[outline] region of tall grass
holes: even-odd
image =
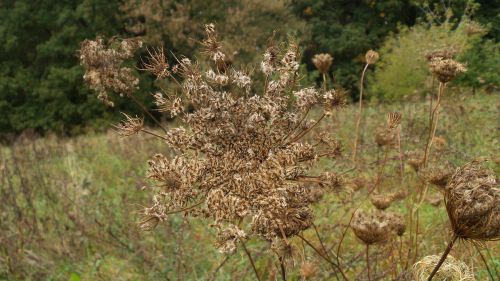
[[[154,232],[140,232],[136,224],[139,219],[138,212],[151,200],[143,190],[147,159],[164,146],[154,138],[118,138],[113,133],[68,139],[50,137],[43,139],[21,138],[14,145],[1,147],[0,176],[1,207],[0,234],[0,280],[85,280],[149,280],[153,279],[182,280],[255,280],[244,250],[226,257],[214,251],[212,233],[204,231],[203,222],[196,220],[185,220],[181,214],[173,215]],[[482,95],[472,96],[450,95],[445,97],[436,134],[445,138],[443,156],[454,167],[478,156],[489,156],[498,162],[490,161],[490,167],[500,173],[497,124],[493,121],[498,117],[498,100],[495,95]],[[401,137],[404,151],[422,148],[425,143],[425,125],[428,115],[426,103],[379,105],[366,106],[363,118],[360,140],[362,163],[373,163],[382,153],[373,140],[376,128],[385,121],[385,112],[399,111],[403,113]],[[347,194],[328,196],[314,206],[315,220],[320,239],[313,229],[302,234],[321,253],[323,244],[331,258],[335,258],[336,247],[353,210]],[[445,247],[445,240],[449,237],[446,214],[442,202],[437,208],[427,199],[421,207],[419,220],[421,227],[419,256],[439,254]],[[341,256],[347,276],[363,278],[367,275],[363,247],[352,232],[348,231],[342,245]],[[370,247],[371,276],[373,280],[392,270],[397,261],[406,255],[400,255],[400,243],[397,239],[385,245]],[[332,278],[330,265],[315,253],[314,249],[298,239],[292,242],[296,252],[295,263],[300,265],[303,259],[317,267],[314,279],[325,280]],[[472,245],[459,243],[452,249],[452,255],[472,268],[478,280],[488,280],[488,274],[479,254]],[[267,244],[253,239],[246,244],[264,281],[272,275],[279,276],[274,265],[275,260],[265,255]],[[335,130],[344,144],[352,142],[355,108],[349,107],[334,116],[338,122],[324,125],[324,129]],[[385,167],[386,175],[379,188],[404,189],[415,180],[411,168],[405,164],[406,184],[401,186],[397,177],[398,165],[393,163]],[[488,242],[481,251],[491,271],[500,270],[500,249],[498,243]],[[289,279],[299,278],[301,266],[289,268]],[[406,205],[402,202],[392,205],[389,209],[407,213]],[[369,179],[376,176],[377,170],[364,168],[363,176]],[[427,196],[430,200],[440,194],[433,186]],[[366,196],[367,189],[361,189],[353,195],[357,198]],[[402,254],[407,249],[407,233],[403,235]],[[334,165],[339,172],[349,170],[350,166]],[[321,166],[334,168],[331,161],[322,161]],[[394,151],[388,158],[397,157]],[[365,202],[363,209],[371,203]]]

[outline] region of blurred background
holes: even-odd
[[[321,82],[311,60],[314,54],[327,52],[333,55],[334,61],[330,74],[337,84],[348,90],[352,99],[357,97],[358,80],[364,54],[369,49],[379,50],[382,62],[370,74],[370,82],[373,86],[368,98],[391,101],[426,96],[421,86],[425,81],[427,71],[425,59],[419,54],[449,44],[460,46],[459,57],[469,64],[469,71],[456,85],[492,90],[499,85],[498,67],[499,63],[500,11],[498,1],[484,0],[425,1],[417,0],[272,0],[223,0],[217,1],[181,0],[108,1],[102,0],[56,1],[2,0],[0,6],[0,134],[3,140],[9,140],[25,131],[41,135],[53,132],[59,135],[73,135],[104,128],[107,123],[118,121],[120,111],[131,110],[124,101],[112,110],[102,107],[83,82],[83,68],[79,65],[77,51],[83,39],[93,39],[97,36],[126,38],[140,36],[148,46],[163,46],[168,52],[192,57],[197,55],[204,23],[213,22],[222,36],[227,49],[231,50],[235,63],[259,63],[267,41],[275,30],[277,39],[295,38],[301,45],[303,84]],[[143,74],[140,90],[136,95],[142,100],[149,99],[154,85],[152,78]]]

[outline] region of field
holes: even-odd
[[[149,183],[146,179],[147,160],[157,152],[170,153],[163,143],[152,137],[119,138],[113,131],[71,138],[21,136],[13,145],[1,147],[0,162],[0,280],[255,280],[255,276],[244,250],[223,256],[213,247],[215,234],[204,219],[186,219],[182,214],[174,214],[152,231],[143,231],[138,228],[142,208],[151,202],[151,193],[142,189]],[[399,179],[398,151],[381,149],[374,141],[376,127],[385,123],[387,113],[397,111],[402,113],[401,146],[403,152],[424,148],[427,130],[428,102],[416,102],[368,105],[362,120],[359,162],[364,163],[352,170],[350,162],[356,107],[352,105],[337,112],[321,125],[321,130],[333,132],[344,146],[342,156],[334,160],[322,161],[320,167],[343,175],[345,184],[338,193],[326,195],[314,205],[314,227],[303,232],[304,241],[296,236],[291,241],[291,259],[287,262],[288,280],[300,280],[307,263],[317,274],[310,280],[337,280],[329,264],[320,255],[335,256],[343,232],[347,229],[340,256],[346,275],[353,280],[365,280],[366,272],[364,246],[346,226],[355,207],[368,208],[367,185],[359,184],[362,179],[369,183],[377,177],[383,190],[399,191],[403,190],[414,191],[419,183],[416,173],[407,162],[410,154],[404,153],[404,182]],[[460,94],[450,91],[443,100],[435,147],[440,164],[455,168],[479,157],[489,157],[488,165],[497,175],[500,171],[500,101],[497,93]],[[371,280],[387,280],[410,269],[413,263],[428,255],[440,255],[451,237],[448,219],[439,189],[431,185],[419,211],[418,253],[408,252],[409,231],[385,244],[370,246]],[[486,263],[494,276],[500,272],[500,243],[486,242],[476,247],[473,243],[461,241],[451,250],[451,255],[467,264],[478,280],[489,280]],[[274,280],[279,273],[275,257],[269,253],[269,243],[251,238],[246,244],[262,280]],[[388,209],[407,215],[407,200],[393,203]],[[387,165],[380,165],[384,152],[387,160]]]

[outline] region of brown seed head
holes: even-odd
[[[364,211],[357,211],[352,221],[351,226],[356,236],[366,244],[368,245],[385,242],[389,238],[392,227],[390,222],[390,218],[387,214],[377,210],[373,210],[370,214],[366,214]]]
[[[301,266],[300,270],[301,274],[304,279],[313,278],[315,277],[317,273],[318,267],[315,263],[308,261],[304,261]]]
[[[138,133],[143,129],[144,123],[144,118],[132,117],[124,113],[122,113],[125,117],[126,119],[115,125],[114,126],[120,136],[125,137],[133,135]]]
[[[455,48],[449,47],[451,48],[446,48],[429,52],[425,54],[425,57],[429,62],[433,60],[434,59],[440,58],[441,59],[451,59],[457,54],[457,50]]]
[[[393,201],[393,199],[392,195],[388,194],[376,194],[378,195],[373,195],[370,197],[371,201],[371,202],[376,208],[380,210],[384,210],[390,207]]]
[[[448,165],[435,165],[433,166],[428,166],[418,171],[419,176],[428,182],[440,188],[444,189],[451,177],[453,173],[453,169]]]
[[[448,255],[446,259],[439,269],[436,274],[433,278],[433,280],[440,280],[444,281],[447,280],[474,281],[476,280],[473,273],[464,262],[460,261],[456,259],[452,256]],[[426,281],[440,259],[440,256],[436,255],[433,255],[425,257],[413,266],[413,275],[415,281]]]
[[[393,129],[399,126],[401,122],[402,114],[398,112],[392,112],[388,114],[387,119],[388,127],[391,129]]]
[[[326,74],[331,66],[333,61],[333,57],[329,54],[317,54],[312,58],[313,63],[320,73],[325,74]]]
[[[445,59],[438,57],[432,59],[429,64],[430,69],[436,76],[439,81],[443,83],[446,83],[454,79],[458,75],[467,71],[466,66],[452,59]]]
[[[365,59],[367,64],[374,64],[378,61],[379,57],[379,55],[376,51],[370,50],[369,49],[365,55]]]
[[[141,70],[151,73],[157,77],[157,79],[162,79],[170,76],[169,65],[164,54],[163,47],[158,48],[150,50],[148,48],[148,58],[147,62],[143,62],[143,67]]]
[[[494,174],[491,170],[487,169],[482,166],[482,160],[471,162],[456,170],[445,188],[445,202],[447,211],[454,233],[463,239],[486,240],[496,240],[500,238],[500,189]]]

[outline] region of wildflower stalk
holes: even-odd
[[[359,130],[362,114],[362,102],[364,86],[364,79],[366,71],[369,65],[368,61],[363,70],[361,78],[360,86],[359,107],[357,116],[356,120],[355,137],[353,148],[353,152],[352,161],[356,161],[357,146],[358,142],[359,134]]]
[[[141,129],[141,131],[145,133],[161,139],[166,140],[168,139],[164,137],[155,133],[145,129]]]
[[[348,281],[349,280],[346,276],[342,269],[341,270],[340,264],[338,264],[332,261],[329,257],[325,248],[323,251],[324,251],[324,254],[318,249],[309,241],[299,234],[297,234],[298,237],[310,247],[322,258],[331,265],[335,272],[335,269],[339,271],[344,279]]]
[[[286,281],[287,280],[286,275],[286,268],[285,266],[283,257],[282,257],[278,255],[279,264],[280,264],[281,273],[282,281]]]
[[[487,262],[485,258],[481,252],[479,248],[475,243],[474,246],[476,250],[479,254],[487,270],[492,281],[495,281],[495,278],[493,276],[492,272],[491,272]]]
[[[258,272],[253,259],[244,242],[240,237],[239,239],[246,254],[250,262],[254,272],[256,276],[258,281],[261,281],[261,279]]]
[[[444,95],[446,84],[440,81],[438,95],[437,97],[436,104],[431,114],[429,122],[429,133],[425,149],[423,161],[423,166],[426,167],[429,156],[431,147],[433,142],[433,138],[434,138],[437,125],[437,120],[438,116],[437,116],[442,96]]]
[[[149,112],[145,106],[132,95],[129,95],[129,96],[134,103],[146,114],[151,118],[153,122],[157,125],[165,132],[167,132],[167,129],[163,127],[161,123]]]
[[[443,253],[439,261],[429,276],[427,280],[430,281],[431,281],[434,276],[437,272],[446,259],[446,258],[450,252],[455,242],[458,238],[458,235],[454,234],[452,239],[448,244],[448,245],[446,249]]]
[[[369,252],[369,244],[366,244],[366,257],[367,273],[368,281],[371,281],[370,269]]]

